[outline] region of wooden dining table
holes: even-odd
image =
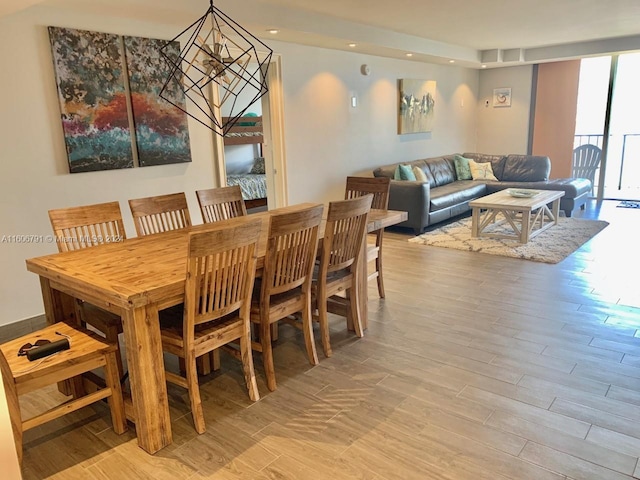
[[[39,274],[47,323],[65,320],[75,321],[75,299],[83,300],[122,317],[131,390],[128,417],[134,421],[139,447],[152,454],[172,443],[172,437],[158,311],[184,302],[188,233],[210,228],[210,223],[169,232],[126,240],[84,249],[33,258],[26,261],[28,271]],[[269,220],[271,215],[309,207],[316,204],[304,203],[223,221],[232,224],[258,218],[264,219],[257,251],[259,269],[264,261]],[[399,223],[407,219],[407,212],[385,210],[371,210],[368,223],[369,232]],[[364,267],[363,273],[359,273],[359,298],[363,327],[367,325],[367,285],[366,262],[360,262]]]

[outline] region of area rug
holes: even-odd
[[[617,206],[617,207],[624,208],[640,208],[640,201],[634,201],[624,200],[626,201],[621,201]]]
[[[409,242],[433,246],[491,254],[547,263],[557,263],[561,261],[607,226],[608,222],[602,221],[560,217],[559,224],[544,231],[523,245],[512,239],[497,239],[484,237],[476,238],[471,238],[471,218],[466,218],[452,223],[410,239]],[[493,233],[513,233],[506,225],[493,226]]]

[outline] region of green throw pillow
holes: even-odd
[[[454,160],[454,164],[456,175],[458,180],[471,180],[472,178],[471,170],[469,164],[470,159],[463,157],[459,155],[455,155]]]
[[[407,165],[398,165],[394,172],[394,180],[416,181],[416,178],[411,168],[411,166]]]

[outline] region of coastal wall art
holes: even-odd
[[[187,162],[191,161],[187,114],[159,97],[159,93],[169,74],[167,64],[160,58],[160,48],[167,41],[56,27],[48,27],[70,173],[116,169]],[[177,105],[184,105],[184,95],[176,80],[174,88],[169,89]],[[180,48],[177,42],[172,48],[178,57]]]
[[[399,104],[398,127],[398,134],[403,134],[431,132],[433,128],[435,116],[435,104],[436,82],[434,81],[411,79],[399,79]]]
[[[130,168],[134,165],[122,60],[119,37],[111,34],[53,27],[48,27],[57,84],[66,149],[71,173],[126,168]]]
[[[160,56],[160,49],[167,41],[138,37],[125,36],[124,41],[131,103],[139,165],[146,166],[174,163],[191,162],[188,126],[184,93],[174,76],[163,94],[171,97],[173,105],[160,98],[159,94],[170,73],[170,65]],[[178,42],[173,42],[165,49],[165,53],[179,57],[180,53],[180,46]],[[174,105],[181,105],[181,110]]]

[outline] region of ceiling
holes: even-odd
[[[453,60],[456,64],[474,68],[504,66],[522,63],[544,62],[593,55],[640,50],[640,0],[472,0],[394,0],[260,0],[216,0],[214,4],[258,37],[404,59],[407,53],[413,53],[411,60],[444,63]],[[118,16],[186,26],[203,14],[208,6],[208,0],[45,0],[1,0],[0,16],[6,16],[37,4],[83,12]],[[279,29],[278,35],[270,35],[267,29]]]

